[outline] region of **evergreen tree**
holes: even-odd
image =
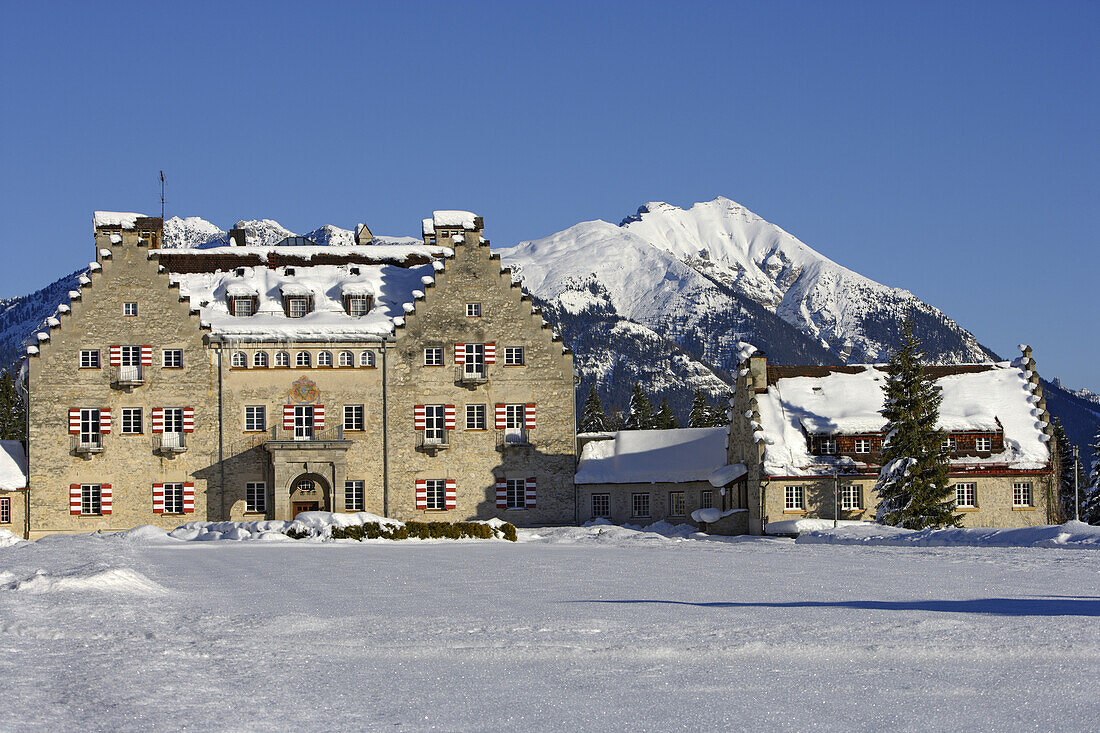
[[[903,325],[901,345],[894,353],[887,368],[888,378],[885,387],[885,405],[882,412],[887,421],[882,457],[883,463],[876,486],[880,501],[876,519],[880,523],[912,529],[936,528],[959,525],[959,518],[954,509],[954,498],[948,477],[948,455],[943,445],[944,433],[936,428],[942,396],[924,370],[920,340],[914,335],[911,321],[907,318]]]
[[[701,390],[697,389],[695,392],[689,416],[689,427],[693,428],[706,427],[709,420],[709,410],[706,398]]]
[[[1091,473],[1088,487],[1081,492],[1081,507],[1080,511],[1081,521],[1094,525],[1100,525],[1100,427],[1098,427],[1097,432],[1090,446],[1093,458]]]
[[[680,427],[674,413],[669,405],[667,398],[664,398],[661,405],[656,414],[654,420],[656,429],[675,429]]]
[[[655,422],[655,416],[651,402],[639,383],[635,382],[633,387],[627,414],[623,428],[625,430],[640,430],[653,429]]]
[[[24,402],[15,385],[14,379],[9,371],[5,370],[0,375],[0,439],[9,440],[26,440],[26,411]]]
[[[583,406],[581,421],[579,429],[581,433],[596,432],[601,432],[609,430],[609,421],[604,412],[595,386],[593,385],[587,398]]]
[[[724,427],[729,425],[729,417],[727,413],[727,406],[729,403],[729,395],[718,398],[718,403],[713,406],[708,406],[706,427]]]
[[[1057,491],[1058,495],[1057,504],[1060,514],[1060,520],[1063,522],[1075,519],[1076,499],[1073,445],[1070,444],[1059,418],[1055,417],[1053,421],[1054,436],[1051,442],[1052,450],[1057,451],[1060,462],[1060,472]],[[1088,481],[1087,477],[1079,471],[1077,476],[1078,486],[1085,486]]]

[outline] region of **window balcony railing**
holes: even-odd
[[[431,429],[418,431],[417,438],[416,450],[432,454],[450,447],[450,430]]]
[[[461,385],[475,385],[488,382],[488,373],[487,366],[483,364],[465,364],[455,366],[455,383]]]
[[[99,432],[94,434],[74,434],[70,436],[71,440],[71,451],[79,455],[89,455],[103,452],[104,449],[102,436]]]
[[[286,428],[281,425],[273,425],[268,432],[268,436],[264,440],[287,442],[308,442],[341,441],[345,440],[343,424],[320,429],[310,426],[299,426],[295,428]]]
[[[116,366],[111,368],[111,384],[119,388],[128,388],[142,385],[144,382],[144,368],[141,366]]]
[[[166,432],[164,433],[154,433],[152,437],[154,452],[164,455],[170,456],[186,452],[187,448],[187,444],[186,433],[178,432]]]
[[[502,450],[526,447],[530,447],[529,434],[525,428],[513,429],[507,429],[497,430],[496,442],[498,450]]]

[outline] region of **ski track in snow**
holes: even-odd
[[[688,539],[600,526],[521,532],[522,542],[287,543],[183,542],[146,534],[60,537],[0,549],[0,678],[6,682],[0,729],[324,729],[472,730],[503,726],[540,729],[749,727],[772,729],[957,729],[1096,728],[1100,720],[1096,697],[1100,668],[1100,582],[1095,553],[1044,549],[920,548],[809,546],[775,538]],[[40,573],[53,578],[89,577],[122,567],[162,592],[137,594],[109,584],[36,594],[16,591],[19,581]]]

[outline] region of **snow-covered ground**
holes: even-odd
[[[147,528],[116,536],[56,537],[0,548],[0,730],[65,729],[389,729],[393,730],[754,728],[759,729],[1097,729],[1100,725],[1100,557],[1095,552],[1054,549],[805,545],[778,538],[701,539],[665,526],[665,534],[605,526],[521,531],[521,541],[365,542],[187,542]]]

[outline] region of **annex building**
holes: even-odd
[[[94,223],[96,260],[28,354],[27,512],[19,502],[6,502],[13,525],[22,521],[31,539],[48,533],[116,530],[149,523],[171,529],[188,520],[289,519],[302,510],[368,511],[401,519],[442,520],[500,517],[519,525],[575,522],[573,358],[488,247],[481,218],[469,212],[440,210],[422,223],[423,244],[373,244],[369,228],[359,226],[353,246],[315,246],[299,237],[273,246],[249,246],[243,231],[231,230],[224,246],[199,249],[162,249],[162,220],[137,214],[96,213]]]

